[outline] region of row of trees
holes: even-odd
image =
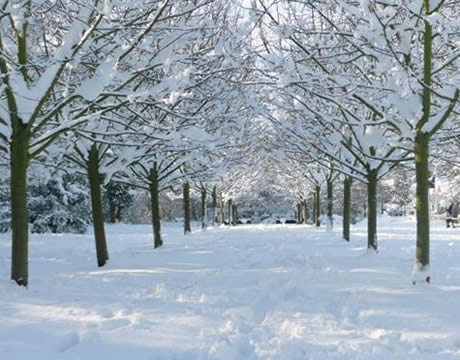
[[[306,218],[308,195],[313,191],[316,204],[313,219],[318,224],[321,185],[326,184],[328,227],[332,228],[334,182],[343,181],[344,239],[350,240],[350,198],[352,182],[367,184],[368,247],[377,251],[377,190],[379,181],[400,163],[414,165],[417,188],[417,266],[423,271],[429,264],[429,207],[428,203],[429,145],[434,141],[454,142],[459,111],[459,3],[445,0],[407,0],[350,2],[256,0],[250,3],[206,0],[67,1],[26,1],[20,4],[5,0],[1,7],[0,64],[2,83],[0,90],[0,162],[10,180],[12,247],[12,279],[25,287],[28,282],[28,222],[27,181],[30,167],[45,166],[50,177],[58,170],[88,178],[98,264],[103,267],[109,255],[105,236],[101,186],[110,181],[149,192],[154,247],[162,246],[159,200],[161,191],[182,189],[187,214],[190,183],[199,185],[202,199],[202,227],[206,227],[206,198],[212,198],[212,222],[226,205],[230,223],[238,210],[233,201],[270,174],[272,194],[278,186],[289,189],[287,199],[300,204]],[[191,230],[186,220],[184,232]],[[446,135],[442,129],[454,129]]]
[[[265,60],[261,65],[261,70],[271,81],[271,90],[267,94],[271,119],[277,130],[278,141],[293,160],[302,165],[312,160],[329,171],[343,174],[345,199],[348,195],[352,179],[366,183],[368,188],[368,247],[377,250],[377,183],[395,166],[403,162],[412,163],[415,169],[417,230],[416,261],[419,270],[425,270],[429,264],[429,213],[428,190],[430,144],[444,126],[454,128],[459,112],[460,81],[458,77],[460,53],[459,18],[460,5],[456,2],[427,0],[413,2],[402,0],[388,2],[370,1],[355,3],[340,0],[327,3],[314,1],[283,2],[266,0],[259,0],[253,3],[253,9],[259,16],[260,47],[256,50]]]
[[[21,285],[28,285],[28,223],[27,181],[30,166],[35,163],[48,166],[50,177],[57,170],[80,174],[88,178],[98,264],[103,267],[109,256],[105,237],[101,185],[111,180],[150,191],[154,247],[162,245],[159,216],[159,193],[186,179],[205,177],[226,165],[221,152],[238,145],[239,137],[232,135],[232,130],[243,127],[251,108],[238,86],[231,86],[250,76],[243,65],[247,57],[240,47],[242,34],[238,33],[239,9],[221,0],[188,0],[179,2],[170,0],[143,0],[126,2],[85,0],[77,2],[29,1],[19,4],[4,0],[2,7],[0,42],[0,70],[2,77],[0,116],[0,153],[10,181],[12,246],[12,265],[11,278]]]

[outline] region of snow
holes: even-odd
[[[112,81],[116,73],[116,69],[118,65],[117,59],[113,58],[108,58],[99,65],[93,77],[85,80],[80,85],[76,91],[76,95],[80,95],[84,98],[89,101],[94,101],[101,93]]]
[[[110,225],[107,229],[111,259],[108,266],[97,269],[92,235],[32,235],[30,243],[30,285],[28,289],[18,287],[9,281],[10,249],[10,234],[0,234],[0,352],[2,360],[27,359],[95,359],[222,359],[460,359],[460,267],[458,263],[460,252],[460,229],[445,229],[443,222],[432,222],[432,284],[420,283],[412,285],[411,274],[415,249],[415,220],[409,217],[381,217],[379,221],[379,254],[366,250],[366,229],[364,223],[353,226],[351,244],[341,240],[339,226],[333,232],[302,225],[246,225],[233,228],[218,227],[184,237],[179,224],[163,224],[165,247],[154,251],[149,225]]]

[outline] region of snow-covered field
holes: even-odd
[[[163,228],[165,247],[153,251],[150,226],[119,225],[107,226],[111,263],[103,269],[97,269],[91,235],[32,235],[30,247],[30,285],[28,289],[19,288],[9,281],[10,241],[8,233],[0,235],[0,360],[107,359],[113,360],[274,359],[290,360],[303,359],[460,359],[460,229],[445,229],[441,222],[432,224],[432,283],[413,286],[411,277],[415,247],[415,224],[411,218],[380,218],[379,223],[379,254],[367,253],[365,224],[355,225],[351,244],[341,241],[339,225],[334,233],[302,225],[248,225],[235,228],[217,228],[183,237],[180,225],[166,224]]]

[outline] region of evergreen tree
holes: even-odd
[[[130,207],[133,201],[133,197],[129,191],[129,187],[127,185],[123,184],[113,181],[109,181],[104,187],[104,210],[105,219],[111,223],[115,223],[121,221],[123,217],[122,211]]]
[[[86,180],[82,176],[74,174],[66,174],[61,177],[58,176],[48,180],[34,183],[29,186],[28,193],[29,223],[32,225],[31,232],[36,233],[43,233],[47,232],[56,233],[85,233],[90,222],[90,207]],[[11,230],[10,192],[7,185],[4,182],[0,187],[0,232],[5,232]]]

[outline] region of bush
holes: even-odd
[[[29,186],[29,220],[32,225],[31,231],[37,233],[51,232],[54,233],[62,233],[66,232],[75,233],[85,233],[90,222],[90,209],[87,184],[85,179],[81,176],[73,174],[67,174],[59,179],[52,179],[45,183]]]
[[[83,177],[75,174],[68,174],[41,183],[31,184],[28,189],[28,204],[29,222],[31,225],[31,232],[38,233],[50,232],[55,233],[62,233],[66,232],[75,233],[85,233],[90,220],[91,213],[90,209],[87,183]],[[9,185],[5,182],[0,183],[0,232],[6,232],[10,230],[11,226],[10,197]]]

